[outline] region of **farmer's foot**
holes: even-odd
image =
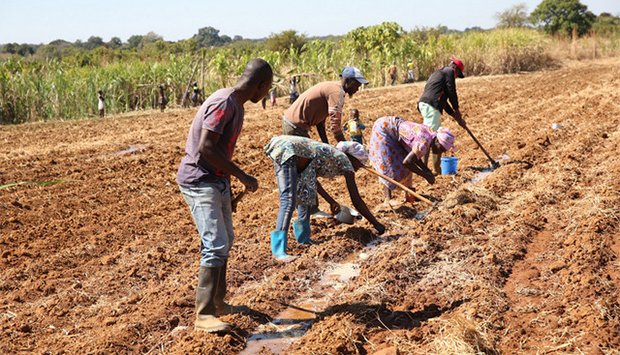
[[[413,203],[418,202],[421,200],[415,196],[411,194],[405,193],[405,202],[409,203]],[[410,189],[411,189],[413,190],[414,189],[410,187]]]

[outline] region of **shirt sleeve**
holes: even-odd
[[[225,127],[232,118],[233,114],[232,110],[225,99],[221,101],[216,103],[208,107],[203,117],[202,129],[207,129],[211,131],[219,134],[223,134]]]
[[[447,113],[452,114],[451,110],[458,110],[459,106],[458,97],[456,90],[456,87],[454,74],[451,70],[447,76],[446,81],[446,85],[447,91],[446,93],[450,103],[451,109],[448,109],[448,106],[445,107]]]

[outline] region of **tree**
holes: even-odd
[[[112,37],[108,43],[107,41],[107,46],[112,49],[116,49],[121,47],[122,45],[122,40],[118,37]]]
[[[133,35],[129,37],[127,41],[128,47],[132,49],[137,49],[141,46],[143,38],[143,36],[139,35]]]
[[[25,56],[34,54],[36,52],[36,48],[34,46],[27,44],[20,44],[17,48],[16,52],[20,55],[25,57]]]
[[[3,51],[10,54],[15,54],[17,51],[19,45],[16,43],[8,43],[4,45]]]
[[[603,12],[597,18],[592,28],[594,32],[598,35],[607,36],[620,33],[620,17],[614,16],[609,13]]]
[[[527,7],[524,3],[520,3],[506,10],[500,12],[495,15],[498,22],[497,27],[501,28],[505,28],[526,27],[528,23]]]
[[[61,48],[62,47],[51,44],[47,44],[49,45],[44,45],[38,48],[36,53],[38,57],[46,59],[50,59],[54,58],[59,59],[61,58]]]
[[[93,49],[104,45],[104,43],[101,37],[95,36],[91,36],[84,45],[86,49],[91,50]]]
[[[142,46],[143,46],[150,43],[155,43],[155,42],[163,40],[163,37],[159,35],[154,32],[151,31],[142,37]]]
[[[200,28],[197,34],[192,37],[196,42],[200,48],[208,47],[213,46],[220,46],[225,44],[231,41],[230,37],[226,36],[219,37],[219,33],[220,31],[210,26],[206,27]]]
[[[570,36],[575,26],[577,33],[581,36],[586,34],[590,29],[596,17],[592,12],[588,11],[586,5],[581,4],[579,0],[543,0],[533,12],[530,16],[532,23],[537,24],[541,24],[545,31],[550,34],[563,33]]]
[[[307,42],[306,37],[302,34],[298,35],[295,30],[287,30],[277,34],[272,34],[267,38],[265,42],[265,46],[268,50],[281,52],[284,51],[288,51],[291,47],[300,52],[303,46]]]

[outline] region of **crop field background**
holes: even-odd
[[[260,57],[268,61],[276,72],[276,88],[280,96],[288,94],[288,80],[293,75],[301,75],[300,90],[304,90],[318,82],[337,78],[344,66],[353,65],[359,67],[375,88],[388,84],[386,68],[393,63],[399,67],[398,82],[404,82],[407,62],[414,62],[416,80],[425,80],[436,68],[447,64],[452,56],[457,56],[465,62],[467,75],[486,75],[528,72],[555,67],[559,58],[579,59],[605,57],[620,54],[618,35],[580,38],[574,41],[551,37],[533,29],[521,28],[495,29],[491,31],[441,34],[430,31],[405,32],[397,23],[384,23],[379,25],[356,29],[337,40],[312,40],[302,47],[279,51],[268,50],[260,46],[249,47],[237,46],[192,50],[159,42],[153,48],[154,54],[146,50],[141,54],[100,49],[60,60],[54,57],[37,60],[10,58],[0,63],[0,124],[80,118],[97,115],[97,90],[105,92],[107,113],[118,113],[157,108],[159,85],[163,85],[171,107],[182,107],[184,95],[191,81],[196,80],[207,95],[221,87],[233,85],[250,59]]]

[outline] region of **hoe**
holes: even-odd
[[[494,170],[500,167],[500,163],[494,160],[489,154],[478,140],[467,126],[464,127],[464,128],[475,142],[480,148],[484,153],[490,162],[490,167],[493,171]]]

